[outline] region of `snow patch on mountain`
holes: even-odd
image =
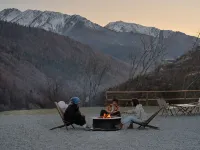
[[[116,22],[112,22],[106,25],[105,28],[107,28],[114,31],[119,32],[125,32],[138,33],[152,36],[157,37],[159,34],[161,30],[154,27],[148,27],[133,23],[127,23],[122,21],[118,21]],[[164,30],[163,35],[166,38],[170,36],[173,31],[168,30]]]
[[[8,21],[9,22],[19,15],[21,12],[20,10],[12,8],[13,9],[5,9],[0,12],[0,19],[4,21]]]
[[[62,33],[62,29],[63,29],[66,23],[66,20],[70,18],[70,16],[68,15],[63,14],[55,12],[46,11],[44,12],[43,12],[36,18],[34,20],[30,25],[31,27],[35,27],[44,29],[45,30],[54,32],[58,33]]]
[[[132,23],[127,23],[120,21],[116,21],[118,22],[112,22],[105,26],[107,28],[111,30],[113,30],[117,32],[127,32],[140,33],[149,35],[156,36],[158,33],[159,35],[159,30],[153,27],[147,27],[140,25]]]
[[[15,18],[10,22],[15,23],[26,26],[30,26],[30,25],[34,20],[34,19],[38,17],[42,12],[37,10],[27,10],[21,13]]]

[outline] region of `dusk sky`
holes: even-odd
[[[121,20],[127,22],[131,22],[147,26],[154,26],[161,29],[169,29],[177,31],[181,31],[191,35],[197,35],[198,32],[200,32],[200,0],[52,0],[54,1],[48,0],[0,0],[0,10],[7,8],[17,8],[21,10],[31,9],[44,10],[48,10],[70,14],[78,14],[94,22],[103,26],[110,22],[117,21]]]

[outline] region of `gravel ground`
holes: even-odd
[[[160,130],[146,129],[145,130],[131,129],[116,131],[104,132],[96,131],[85,131],[80,127],[76,127],[76,129],[69,129],[68,131],[64,128],[51,131],[49,129],[58,125],[63,124],[59,117],[56,113],[46,114],[20,114],[16,115],[16,113],[11,113],[8,115],[0,114],[0,150],[66,150],[64,149],[71,150],[117,150],[200,150],[200,116],[184,116],[168,117],[158,116],[153,120],[151,124],[155,125],[160,127]],[[83,111],[87,116],[87,120],[90,125],[92,121],[90,117],[98,115],[94,112],[99,112],[101,108],[94,108],[89,110],[83,109]]]

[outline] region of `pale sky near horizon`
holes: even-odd
[[[195,37],[200,30],[200,0],[52,0],[0,0],[0,10],[7,8],[17,8],[23,11],[27,9],[47,10],[59,12],[69,14],[78,14],[94,22],[103,26],[110,22],[117,21],[121,20],[127,22],[131,22],[147,26],[153,26],[162,29],[167,29],[184,32],[187,34],[194,35]]]

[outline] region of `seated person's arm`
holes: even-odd
[[[120,111],[120,107],[119,106],[115,106],[113,111],[110,113],[112,114]]]
[[[130,113],[136,114],[134,107],[132,110],[128,110],[129,114]]]
[[[84,115],[80,112],[79,106],[76,111],[76,114],[82,116]]]
[[[110,105],[108,105],[106,109],[106,111],[109,113],[113,113],[111,111],[112,109]]]
[[[123,112],[125,113],[136,114],[134,107],[133,109],[125,111]]]

